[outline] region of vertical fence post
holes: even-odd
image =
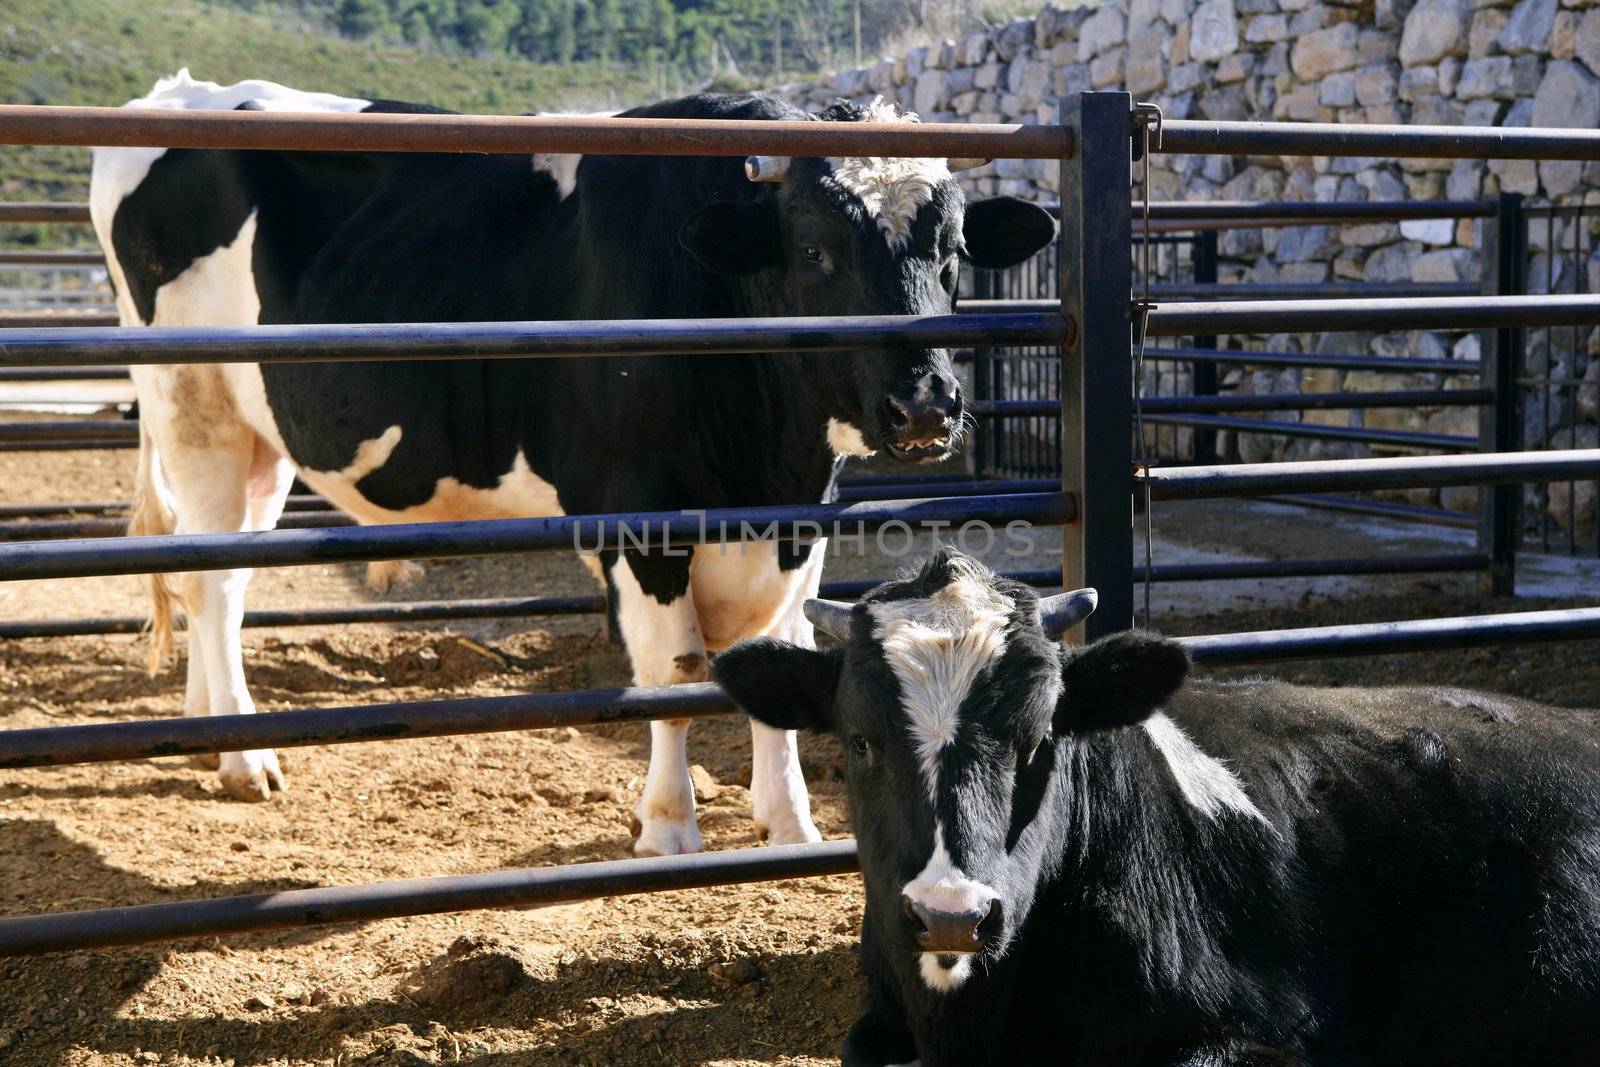
[[[1218,280],[1218,230],[1204,230],[1197,235],[1194,247],[1194,282],[1204,284],[1215,284]],[[1218,366],[1212,362],[1197,362],[1192,367],[1192,393],[1197,396],[1215,396],[1218,391]],[[1192,458],[1194,463],[1204,465],[1215,464],[1217,456],[1216,447],[1217,431],[1197,428],[1193,432]],[[1194,336],[1194,346],[1198,349],[1217,350],[1218,337],[1214,335]]]
[[[1131,95],[1124,92],[1097,92],[1067,97],[1060,104],[1061,123],[1075,132],[1073,157],[1061,161],[1061,233],[1058,264],[1062,312],[1074,326],[1062,349],[1061,434],[1063,490],[1077,495],[1078,520],[1063,529],[1063,578],[1066,589],[1091,586],[1099,590],[1099,606],[1080,637],[1088,640],[1131,627],[1133,619],[1132,452],[1132,361],[1130,355],[1132,256],[1131,237]]]
[[[1520,329],[1486,329],[1481,336],[1481,384],[1495,392],[1493,405],[1480,409],[1479,450],[1491,452],[1521,451],[1523,434],[1520,398],[1525,333]],[[1479,491],[1478,547],[1490,560],[1489,569],[1479,579],[1479,592],[1485,595],[1509,596],[1515,593],[1515,555],[1520,534],[1523,487],[1515,484],[1483,487]],[[1496,214],[1483,222],[1482,263],[1485,294],[1518,296],[1525,291],[1526,234],[1520,194],[1502,193],[1498,198]]]

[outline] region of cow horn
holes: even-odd
[[[1042,627],[1047,637],[1057,641],[1069,630],[1089,617],[1097,606],[1098,596],[1096,589],[1086,588],[1053,595],[1039,600],[1039,608]]]
[[[852,607],[849,603],[817,598],[807,598],[803,604],[803,613],[813,626],[838,642],[843,643],[849,641]]]
[[[746,158],[744,166],[747,177],[751,182],[782,182],[790,163],[790,157],[782,156],[751,156]]]
[[[992,161],[988,159],[968,158],[952,158],[947,160],[947,169],[953,173],[980,167]]]

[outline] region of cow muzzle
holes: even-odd
[[[911,924],[913,935],[922,951],[946,955],[972,954],[981,951],[988,943],[998,925],[1001,907],[998,900],[988,900],[970,909],[957,912],[930,908],[908,896],[902,896],[902,906]]]
[[[932,375],[935,385],[919,385],[916,396],[906,399],[887,397],[882,401],[880,414],[887,431],[887,449],[896,459],[909,462],[924,462],[944,459],[951,453],[959,433],[963,410],[959,387],[954,383],[946,383],[940,376]]]

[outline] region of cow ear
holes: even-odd
[[[1164,705],[1185,681],[1191,664],[1185,648],[1177,641],[1144,631],[1132,630],[1111,635],[1084,648],[1062,647],[1064,688],[1054,717],[1056,734],[1093,732],[1139,723]]]
[[[757,720],[775,728],[832,731],[834,724],[834,703],[843,657],[841,648],[823,652],[768,638],[741,641],[712,659],[711,674],[735,703]]]
[[[683,223],[679,233],[680,244],[702,265],[715,272],[736,275],[747,275],[781,263],[781,250],[776,216],[772,209],[761,204],[730,201],[717,201],[700,208]]]
[[[969,203],[966,208],[963,232],[966,259],[976,267],[986,269],[1004,269],[1023,262],[1051,243],[1057,232],[1057,222],[1048,212],[1034,204],[1014,197],[1005,196]]]

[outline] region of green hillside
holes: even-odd
[[[632,69],[534,63],[514,58],[474,58],[429,54],[408,48],[342,40],[301,19],[283,14],[257,14],[186,0],[6,0],[0,7],[0,103],[114,105],[144,94],[157,78],[187,66],[196,78],[227,83],[254,76],[318,91],[413,100],[480,114],[636,104],[653,95],[648,82]],[[42,147],[0,147],[0,199],[83,199],[87,192],[89,154],[86,149]],[[5,226],[0,245],[38,244],[58,248],[91,240],[86,228]]]

